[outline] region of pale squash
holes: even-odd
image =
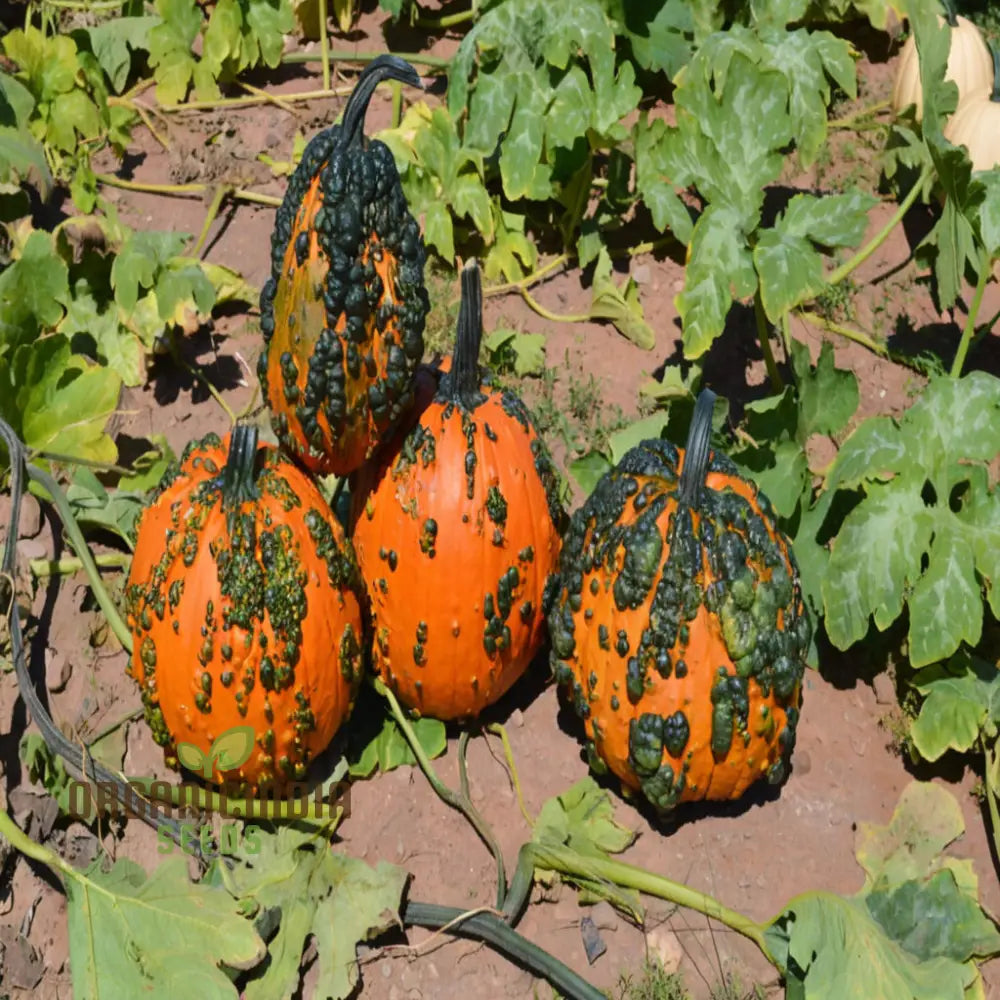
[[[982,87],[962,99],[944,129],[944,136],[956,146],[963,146],[967,149],[974,171],[984,171],[1000,165],[1000,51],[994,49],[992,53],[993,75],[990,86]]]
[[[989,48],[977,26],[964,17],[956,16],[950,4],[946,4],[947,13],[946,18],[939,17],[939,23],[948,23],[951,28],[951,43],[945,79],[955,83],[959,91],[959,103],[965,97],[991,87],[993,78],[993,67]],[[891,100],[894,113],[901,114],[909,105],[915,105],[915,119],[921,121],[923,104],[919,60],[915,39],[912,33],[904,45],[900,57]]]

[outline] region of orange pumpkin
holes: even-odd
[[[481,293],[479,271],[474,262],[464,269],[457,342],[449,372],[425,368],[418,374],[417,407],[408,425],[373,465],[362,468],[352,484],[352,538],[369,595],[373,624],[373,666],[402,702],[419,713],[447,720],[474,717],[504,694],[524,672],[544,640],[546,587],[555,569],[563,514],[551,461],[525,407],[514,394],[482,382],[477,361],[481,332]]]
[[[242,781],[252,790],[280,787],[303,779],[310,760],[327,746],[350,710],[361,675],[364,639],[360,580],[351,547],[314,483],[271,446],[258,446],[256,426],[239,424],[225,440],[212,435],[188,446],[179,469],[168,475],[139,522],[137,543],[126,588],[126,614],[134,645],[129,671],[140,685],[147,719],[170,767],[178,767],[178,744],[191,744],[208,763],[218,737],[238,727],[254,739],[240,767],[211,766],[212,781]]]
[[[389,54],[373,61],[361,74],[340,123],[314,137],[291,178],[272,234],[272,273],[261,292],[261,325],[266,347],[258,360],[258,374],[276,433],[283,447],[312,471],[344,475],[358,468],[411,402],[413,373],[422,355],[424,323],[429,304],[423,276],[425,253],[417,222],[409,213],[393,157],[386,144],[363,136],[363,119],[376,85],[386,78],[422,86],[413,66]]]
[[[663,812],[684,801],[736,799],[756,780],[782,781],[793,745],[800,704],[801,681],[810,632],[791,546],[778,529],[768,500],[725,456],[709,450],[713,394],[706,390],[698,401],[686,451],[663,440],[647,440],[626,454],[571,519],[560,558],[560,588],[549,616],[554,673],[584,723],[592,768],[615,773],[626,788],[637,791]]]

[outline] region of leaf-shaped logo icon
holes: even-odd
[[[207,755],[195,744],[183,742],[177,744],[176,750],[178,759],[182,765],[193,772],[201,772],[203,776],[210,778],[212,773],[211,757]]]
[[[243,765],[249,758],[253,750],[255,731],[253,726],[243,725],[230,728],[221,734],[213,743],[209,753],[209,758],[220,772],[236,769]]]

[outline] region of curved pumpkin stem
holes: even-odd
[[[342,141],[344,145],[360,143],[364,119],[372,96],[379,83],[388,79],[394,79],[423,90],[423,84],[413,66],[397,56],[389,54],[384,54],[371,62],[360,75],[347,103],[342,120]]]
[[[697,506],[708,468],[713,411],[716,394],[707,388],[701,391],[696,402],[685,449],[682,469],[678,489],[678,500],[692,506]]]
[[[946,22],[952,28],[957,27],[957,12],[953,0],[942,0],[942,5],[944,9]]]
[[[478,360],[482,332],[482,292],[480,271],[477,262],[474,258],[464,265],[461,277],[461,298],[457,329],[457,338],[452,360],[450,398],[469,409],[476,405],[480,384]]]
[[[226,464],[222,476],[222,490],[226,503],[236,506],[257,497],[255,461],[257,452],[259,429],[255,424],[243,423],[235,426],[232,432]]]
[[[1000,47],[996,44],[992,42],[987,43],[992,58],[993,66],[993,85],[990,97],[990,101],[996,103],[1000,103]]]

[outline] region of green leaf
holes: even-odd
[[[36,732],[26,732],[21,738],[18,748],[19,756],[27,770],[30,783],[41,785],[56,801],[63,815],[69,815],[72,800],[70,791],[71,779],[62,758],[52,753],[41,734]]]
[[[193,75],[196,62],[191,48],[203,25],[203,14],[194,0],[156,0],[156,9],[163,22],[151,29],[149,36],[149,62],[155,69],[157,99],[162,103],[170,105],[185,99]]]
[[[928,567],[915,584],[908,601],[910,613],[909,654],[912,666],[923,666],[949,655],[964,641],[973,646],[978,644],[982,631],[982,603],[979,583],[976,578],[973,544],[964,531],[949,518],[939,518],[930,552]]]
[[[135,309],[142,290],[153,288],[158,283],[160,276],[172,258],[180,254],[186,240],[185,234],[169,232],[136,231],[128,234],[122,244],[112,266],[111,281],[119,307],[127,313]]]
[[[0,184],[5,185],[18,184],[26,180],[34,184],[43,200],[46,200],[51,192],[53,181],[44,153],[42,145],[25,129],[0,126]]]
[[[266,66],[273,69],[280,64],[284,46],[283,36],[291,32],[294,27],[294,16],[290,0],[248,0],[246,15],[246,23],[252,30],[259,48],[261,59]]]
[[[152,15],[132,17],[119,17],[103,21],[98,25],[86,29],[93,52],[111,83],[116,94],[121,94],[127,84],[131,63],[131,52],[148,50],[150,31],[162,22],[160,17]]]
[[[640,896],[633,890],[625,890],[599,878],[587,876],[587,860],[622,852],[635,841],[636,833],[614,820],[614,807],[606,790],[600,788],[589,774],[565,792],[548,800],[539,813],[532,834],[532,841],[543,846],[551,845],[575,852],[579,860],[573,867],[575,875],[562,874],[562,878],[579,886],[582,898],[589,902],[605,899],[637,920],[643,918]],[[545,882],[552,877],[544,868],[536,871],[536,877]]]
[[[1000,258],[1000,170],[995,169],[976,176],[977,182],[985,189],[979,202],[976,219],[979,236],[992,259]]]
[[[536,843],[550,840],[566,845],[583,855],[599,856],[622,852],[635,841],[636,833],[618,823],[614,818],[614,806],[606,791],[600,787],[589,774],[566,791],[548,800],[543,806],[537,817],[532,838]]]
[[[869,614],[884,631],[901,613],[904,597],[909,606],[909,659],[916,668],[953,655],[961,641],[978,642],[982,627],[984,583],[989,590],[1000,573],[1000,522],[996,517],[1000,504],[984,468],[1000,451],[1000,380],[978,370],[961,379],[935,377],[897,423],[884,417],[866,421],[847,439],[831,469],[828,487],[861,485],[866,495],[845,519],[833,543],[828,574],[822,585],[827,631],[832,643],[843,648],[866,634]]]
[[[757,280],[750,251],[738,215],[734,209],[710,204],[697,221],[689,248],[684,290],[674,299],[683,324],[683,339],[685,358],[696,358],[705,353],[722,331],[734,299],[749,296],[756,290]]]
[[[994,735],[1000,720],[1000,673],[994,665],[988,663],[960,649],[947,664],[936,664],[917,672],[911,684],[924,696],[919,713],[910,728],[910,735],[917,750],[927,761],[935,761],[950,749],[963,753],[974,747],[987,727]]]
[[[856,411],[860,401],[858,381],[853,371],[835,367],[834,350],[829,341],[823,341],[815,367],[811,367],[808,348],[798,341],[792,340],[792,363],[796,376],[799,398],[798,434],[803,442],[812,434],[832,435],[842,431]]]
[[[489,353],[491,366],[500,370],[512,370],[516,376],[521,377],[540,374],[545,368],[545,349],[546,337],[542,334],[525,333],[501,327],[493,330],[483,338],[483,344]]]
[[[399,923],[398,911],[408,876],[404,870],[382,861],[373,868],[359,860],[333,851],[326,839],[307,828],[283,826],[275,833],[260,832],[259,852],[243,854],[230,876],[240,899],[254,902],[263,910],[275,909],[280,913],[277,931],[269,944],[270,962],[264,971],[247,982],[244,994],[245,1000],[261,1000],[292,995],[299,987],[301,957],[308,938],[312,934],[318,947],[318,974],[314,983],[315,995],[340,1000],[350,995],[358,983],[356,946]]]
[[[608,441],[608,450],[611,465],[617,465],[628,451],[633,447],[646,440],[661,437],[663,432],[669,421],[669,413],[665,411],[659,411],[631,423],[626,427],[612,434]]]
[[[54,101],[58,95],[67,93],[74,88],[79,67],[76,44],[70,36],[58,34],[46,36],[36,27],[30,25],[25,29],[15,29],[4,36],[2,44],[6,55],[20,67],[22,80],[36,102],[40,104]]]
[[[501,278],[511,281],[518,281],[537,264],[537,248],[534,242],[528,239],[525,233],[525,216],[502,211],[498,198],[493,204],[493,213],[496,237],[495,242],[484,263],[484,273],[487,279],[494,280]]]
[[[61,334],[18,347],[10,358],[0,358],[0,412],[30,449],[55,452],[109,464],[115,460],[118,451],[104,429],[116,407],[121,387],[120,377],[112,370],[92,364],[81,356],[72,354],[69,343]]]
[[[620,333],[641,348],[650,349],[655,345],[655,334],[644,317],[636,283],[630,276],[622,286],[616,285],[612,279],[612,263],[606,249],[602,248],[594,271],[590,312],[591,317],[611,320]]]
[[[714,61],[706,48],[701,49],[681,75],[676,95],[678,125],[664,151],[669,174],[676,185],[694,184],[716,209],[726,205],[733,208],[739,229],[751,229],[757,224],[766,186],[778,177],[785,159],[782,152],[794,134],[788,112],[787,84],[781,73],[759,69],[742,51],[725,52],[725,61]]]
[[[905,595],[920,576],[922,555],[928,550],[934,527],[919,493],[903,485],[887,488],[870,497],[847,516],[833,544],[828,573],[822,587],[827,632],[834,645],[845,648],[865,635],[871,615],[880,629],[886,629],[901,613]]]
[[[753,252],[754,263],[759,277],[762,303],[769,320],[777,323],[783,315],[796,305],[813,298],[824,288],[823,259],[806,238],[783,232],[778,227],[761,231]]]
[[[67,265],[55,250],[52,235],[36,229],[30,233],[18,257],[0,274],[0,358],[14,346],[37,337],[40,332],[54,328],[63,317],[63,307],[70,299]]]
[[[627,39],[636,62],[645,70],[662,72],[670,78],[689,61],[692,51],[691,37],[694,26],[690,6],[682,0],[605,0],[605,8],[615,23],[616,34]]]
[[[816,892],[797,897],[767,929],[765,937],[770,951],[778,957],[791,987],[795,984],[804,1000],[826,1000],[833,997],[878,997],[882,1000],[963,1000],[964,988],[973,980],[974,968],[944,956],[922,962],[883,933],[862,900],[850,900],[828,893]]]
[[[648,120],[644,112],[633,128],[633,138],[635,157],[635,189],[649,211],[655,228],[660,231],[671,231],[680,243],[687,245],[691,239],[693,228],[690,211],[679,196],[670,177],[666,146],[670,141],[667,126],[662,119]]]
[[[14,77],[5,72],[0,71],[0,126],[18,130],[27,126],[32,113],[36,106],[36,102],[29,89]]]
[[[761,296],[768,317],[774,322],[794,306],[815,297],[825,286],[822,257],[816,248],[820,246],[831,247],[853,246],[862,239],[868,222],[868,211],[878,202],[874,197],[856,191],[822,197],[804,194],[794,196],[774,227],[760,232],[754,251],[754,261],[760,278]]]
[[[107,873],[103,871],[100,857],[86,872],[71,873],[65,881],[69,929],[70,964],[75,998],[86,1000],[118,995],[155,997],[196,996],[207,1000],[236,997],[235,987],[220,965],[233,969],[250,969],[262,959],[267,949],[250,922],[241,913],[237,901],[223,889],[189,881],[186,860],[179,856],[166,859],[148,878],[142,868],[129,859],[119,859]]]
[[[977,901],[961,891],[951,871],[941,870],[927,879],[915,879],[896,887],[873,891],[865,898],[869,911],[890,937],[911,954],[923,960],[942,957],[961,962],[994,954],[1000,949],[1000,933],[982,911]]]
[[[353,740],[348,752],[351,776],[363,778],[371,776],[376,770],[387,772],[404,765],[415,765],[417,761],[405,736],[391,717],[386,713],[378,732],[360,747],[357,740]],[[411,728],[425,754],[432,759],[443,754],[447,746],[446,727],[441,721],[427,717],[410,720]]]
[[[946,866],[966,864],[958,859],[943,856],[944,850],[965,832],[965,824],[961,809],[954,796],[944,788],[931,782],[911,781],[903,790],[889,823],[884,826],[866,822],[859,823],[856,841],[856,856],[866,875],[864,894],[876,888],[896,887],[913,879],[925,877]],[[965,881],[966,892],[976,893],[977,888],[974,878],[972,882]]]
[[[125,490],[107,491],[91,470],[85,467],[79,467],[74,472],[72,480],[66,489],[68,501],[78,524],[82,526],[94,526],[118,535],[130,548],[134,545],[136,524],[142,511],[149,503],[145,493]]]
[[[597,451],[591,451],[575,459],[570,463],[569,470],[586,496],[592,493],[601,477],[613,467],[605,455]]]

